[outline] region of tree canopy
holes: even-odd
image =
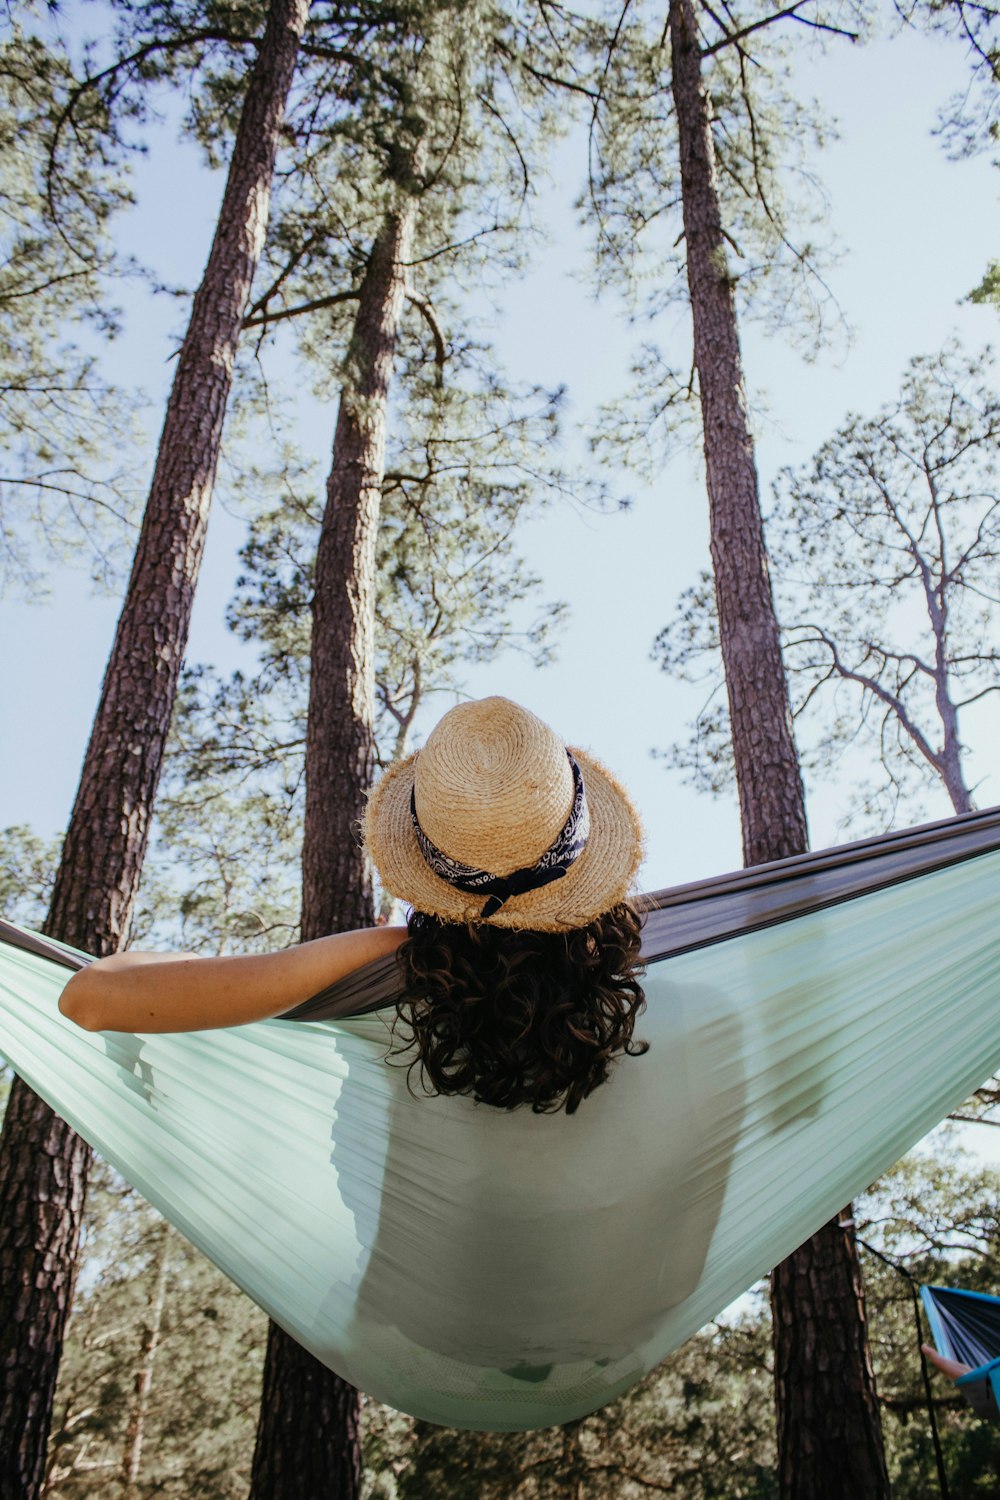
[[[957,812],[972,806],[958,717],[1000,689],[1000,656],[996,650],[1000,479],[997,459],[1000,409],[990,371],[991,353],[968,354],[953,342],[937,355],[915,357],[904,374],[898,397],[871,416],[851,415],[808,464],[782,471],[775,485],[769,529],[789,680],[813,775],[835,774],[841,758],[855,746],[875,750],[848,815],[883,827],[902,812],[912,821],[928,792],[943,786]],[[707,701],[691,738],[667,755],[707,789],[720,791],[730,775],[724,705],[714,686],[714,608],[707,579],[688,590],[654,648],[662,667],[706,683]]]

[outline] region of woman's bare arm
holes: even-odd
[[[205,958],[189,955],[124,952],[95,962],[73,975],[59,999],[59,1010],[81,1027],[92,1031],[165,1032],[190,1031],[232,1026],[281,1014],[343,977],[395,949],[406,935],[406,928],[385,926],[336,934],[268,955]]]
[[[972,1367],[965,1363],[951,1359],[942,1355],[934,1348],[927,1344],[922,1344],[922,1350],[927,1360],[943,1373],[952,1379],[956,1379],[961,1375],[969,1373]]]

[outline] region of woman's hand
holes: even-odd
[[[59,1000],[59,1011],[82,1027],[91,1031],[180,1032],[232,1026],[282,1014],[351,972],[394,950],[406,936],[406,928],[385,926],[336,934],[268,955],[203,958],[192,955],[123,952],[92,963],[71,977]]]

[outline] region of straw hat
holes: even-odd
[[[539,718],[505,698],[493,697],[456,706],[441,719],[422,749],[390,767],[372,791],[363,824],[365,842],[387,892],[419,910],[454,923],[490,920],[493,925],[540,931],[561,931],[585,926],[626,897],[642,855],[642,827],[627,794],[602,765],[580,749],[568,749]]]

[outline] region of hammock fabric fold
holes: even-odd
[[[981,1418],[994,1422],[1000,1421],[1000,1297],[951,1287],[925,1286],[920,1292],[936,1344],[944,1355],[973,1367],[956,1380],[956,1386]]]
[[[499,1111],[462,1097],[410,1096],[404,1059],[386,1065],[396,979],[393,961],[374,964],[274,1021],[187,1035],[88,1034],[55,1008],[68,971],[87,960],[49,939],[0,923],[0,1054],[157,1208],[308,1350],[371,1396],[429,1421],[469,1429],[522,1430],[576,1419],[617,1397],[875,1179],[1000,1065],[1000,810],[763,866],[648,897],[646,1007],[635,1033],[652,1043],[646,1056],[620,1059],[611,1078],[571,1116]]]

